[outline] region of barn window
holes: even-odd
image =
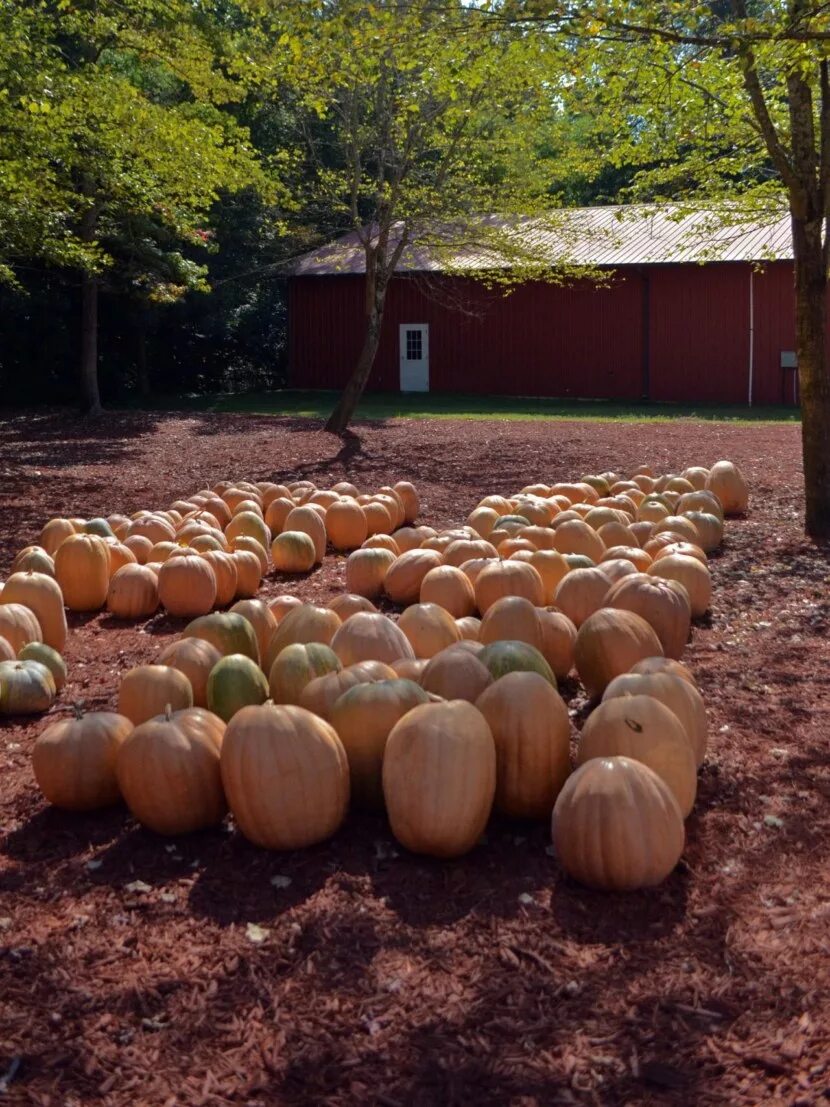
[[[423,356],[422,347],[422,331],[419,329],[406,330],[406,359],[410,361],[417,361],[421,360]]]

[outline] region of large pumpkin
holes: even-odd
[[[0,715],[39,714],[49,709],[56,695],[56,685],[50,669],[40,662],[31,660],[0,661]]]
[[[215,612],[190,621],[182,633],[182,637],[193,637],[205,640],[215,646],[223,656],[240,653],[258,662],[260,658],[256,634],[250,622],[243,616],[236,613],[223,613]]]
[[[55,553],[55,575],[62,592],[65,605],[72,611],[88,611],[100,609],[105,603],[109,586],[110,566],[109,555],[106,544],[102,538],[93,535],[75,534],[63,541]]]
[[[683,586],[688,594],[693,618],[701,618],[709,608],[712,590],[711,575],[707,567],[696,558],[680,554],[673,554],[655,560],[648,570],[650,576],[676,581]]]
[[[541,576],[532,565],[518,561],[492,561],[480,570],[474,582],[476,602],[479,611],[483,616],[492,604],[504,596],[521,596],[536,606],[542,606],[546,600]]]
[[[530,556],[528,562],[539,574],[542,580],[545,604],[553,604],[555,593],[561,581],[570,570],[568,563],[562,554],[555,550],[549,549],[539,549]]]
[[[420,675],[419,682],[426,691],[445,699],[461,699],[474,704],[484,691],[494,680],[488,668],[476,656],[466,649],[450,647],[433,656]]]
[[[297,506],[286,517],[283,527],[283,533],[302,532],[309,536],[314,544],[315,554],[314,563],[321,563],[325,555],[327,537],[325,524],[319,512],[312,506]]]
[[[256,635],[261,659],[265,657],[271,640],[278,627],[277,620],[266,602],[261,600],[248,598],[237,601],[231,608],[229,612],[241,615],[249,621],[253,627]]]
[[[39,621],[34,612],[24,604],[3,602],[5,598],[4,594],[0,592],[0,636],[8,641],[16,656],[27,643],[44,641]]]
[[[663,655],[662,647],[655,631],[642,617],[632,612],[608,608],[604,608],[591,615],[579,629],[574,647],[574,658],[577,671],[590,697],[598,699],[613,678],[626,672],[641,659]]]
[[[196,552],[186,556],[172,557],[163,563],[158,575],[158,590],[160,602],[172,615],[192,617],[204,615],[211,611],[215,603],[217,590],[216,579],[212,566],[207,560]]]
[[[269,687],[271,697],[275,703],[299,705],[301,692],[311,681],[330,672],[338,672],[342,667],[339,659],[329,646],[319,643],[294,643],[281,650],[271,665],[269,672]]]
[[[577,635],[577,628],[567,616],[556,610],[541,607],[538,611],[538,616],[541,633],[541,642],[538,648],[558,680],[565,680],[573,668],[575,644]]]
[[[117,752],[116,771],[120,790],[133,815],[145,826],[159,834],[172,835],[191,832],[218,824],[223,818],[227,809],[220,773],[220,753],[225,726],[219,718],[204,709],[196,707],[150,719],[132,730]]]
[[[486,645],[492,642],[511,639],[525,642],[541,650],[542,630],[539,614],[541,609],[522,596],[504,596],[493,603],[482,618],[479,630],[479,641]]]
[[[567,780],[557,799],[552,816],[552,836],[555,853],[566,872],[582,884],[603,890],[629,891],[660,884],[675,867],[683,851],[685,835],[682,815],[671,790],[658,775],[641,762],[623,756],[592,758],[576,770]]]
[[[382,662],[370,660],[356,663],[340,670],[327,673],[310,681],[301,691],[299,705],[319,716],[328,720],[335,702],[348,689],[360,683],[394,679],[399,675],[392,667]]]
[[[599,535],[584,520],[570,520],[557,525],[555,531],[555,547],[561,554],[579,554],[589,557],[593,562],[598,562],[604,554],[606,547]]]
[[[368,527],[364,510],[353,500],[342,499],[331,505],[326,512],[325,526],[328,538],[334,550],[347,551],[357,549],[368,537]]]
[[[29,571],[13,573],[6,581],[0,599],[0,604],[16,603],[27,607],[35,614],[41,629],[43,642],[60,652],[64,649],[67,635],[67,625],[61,589],[55,579],[43,573]]]
[[[263,669],[268,672],[281,651],[290,644],[318,642],[329,646],[342,624],[338,615],[328,608],[311,604],[305,604],[293,608],[282,618],[272,636],[264,660]]]
[[[76,528],[70,520],[63,518],[54,518],[45,524],[38,539],[38,545],[46,551],[53,558],[57,550],[64,540],[76,533]]]
[[[420,510],[419,496],[415,487],[411,482],[405,481],[397,481],[393,487],[403,503],[405,519],[407,523],[415,522]]]
[[[682,725],[693,750],[697,768],[703,763],[707,747],[708,727],[704,701],[694,684],[680,676],[667,671],[662,673],[644,673],[630,672],[616,677],[603,692],[603,701],[624,696],[651,696],[661,702],[674,713]]]
[[[438,604],[456,619],[472,615],[475,610],[475,597],[472,585],[467,575],[459,568],[449,565],[439,565],[429,570],[421,581],[419,597],[421,603],[429,603]]]
[[[461,634],[452,616],[442,607],[436,604],[420,602],[407,607],[400,617],[398,627],[406,636],[417,658],[429,659],[447,647],[461,640]]]
[[[542,676],[532,672],[513,672],[502,677],[485,690],[476,702],[476,706],[488,723],[495,742],[497,765],[495,807],[508,816],[524,818],[549,818],[556,798],[570,772],[570,721],[566,705],[557,692]]]
[[[406,605],[418,602],[422,582],[430,570],[442,564],[441,554],[434,550],[420,549],[413,549],[395,559],[385,574],[383,585],[385,593],[393,602]]]
[[[594,757],[626,756],[645,763],[662,778],[672,791],[684,818],[689,814],[693,806],[697,788],[695,755],[687,733],[680,720],[664,703],[649,695],[625,695],[604,700],[589,716],[583,727],[577,753],[577,764],[582,764]]]
[[[391,619],[381,613],[358,613],[341,625],[330,641],[330,646],[345,667],[361,661],[378,660],[388,664],[397,659],[415,657],[414,651],[406,635]]]
[[[112,805],[120,800],[120,792],[116,775],[116,761],[119,749],[134,727],[132,721],[121,715],[111,712],[82,713],[77,709],[72,716],[53,723],[38,736],[33,749],[33,769],[37,784],[47,801],[60,808],[76,811],[84,811]]]
[[[746,512],[748,504],[749,493],[747,483],[740,470],[734,463],[727,461],[719,461],[710,470],[706,479],[705,488],[715,494],[720,502],[726,515],[738,515]]]
[[[357,805],[379,810],[383,805],[382,770],[385,746],[392,727],[412,708],[429,702],[429,696],[418,684],[406,679],[360,683],[344,692],[333,705],[330,716],[331,723],[341,739],[349,761],[352,799]]]
[[[556,689],[556,677],[539,649],[525,642],[512,640],[500,640],[488,644],[478,653],[478,658],[496,680],[511,672],[521,671],[526,672],[534,672],[543,677]]]
[[[689,637],[691,624],[691,607],[688,594],[683,586],[672,580],[662,580],[640,573],[620,580],[611,588],[606,597],[604,606],[631,611],[643,617],[654,629],[661,643],[665,656],[676,659],[681,658]]]
[[[391,730],[386,745],[382,773],[384,798],[393,834],[402,845],[414,852],[445,858],[461,856],[475,845],[486,825],[492,805],[496,781],[496,757],[494,740],[486,720],[474,706],[464,701],[455,700],[444,703],[431,703],[412,708]]]
[[[275,569],[279,572],[288,573],[305,573],[313,568],[316,558],[316,552],[313,538],[304,531],[285,531],[277,535],[271,546],[271,554]]]
[[[177,669],[185,675],[191,684],[194,707],[207,707],[207,683],[211,672],[223,657],[220,651],[212,643],[200,638],[188,637],[175,640],[164,648],[157,658],[157,663]]]
[[[118,712],[131,720],[136,726],[157,715],[163,714],[168,706],[174,711],[182,710],[193,706],[193,691],[189,680],[181,671],[166,665],[155,664],[134,667],[122,676],[118,696]]]
[[[108,610],[118,618],[133,619],[142,618],[154,614],[159,605],[158,582],[155,572],[146,565],[128,564],[118,569],[112,577],[110,581],[106,602]]]
[[[12,563],[12,573],[29,571],[42,573],[55,579],[54,560],[42,547],[34,545],[26,547],[17,554]]]
[[[270,531],[262,516],[251,510],[243,510],[234,514],[230,522],[225,528],[224,533],[229,542],[233,543],[237,539],[243,536],[253,538],[266,550],[269,546],[271,539]]]
[[[298,849],[327,838],[337,830],[345,817],[349,798],[349,771],[345,750],[333,726],[301,707],[264,705],[243,708],[228,725],[222,746],[221,771],[226,796],[240,831],[254,844],[271,849]]]
[[[687,681],[696,689],[697,685],[692,674],[685,664],[662,656],[643,659],[632,666],[630,672],[636,674],[646,674],[669,673]]]
[[[372,602],[364,597],[349,593],[343,593],[336,596],[329,602],[328,607],[344,622],[355,614],[362,612],[376,612],[377,608]]]
[[[50,646],[40,642],[27,643],[18,653],[17,659],[21,661],[38,661],[49,670],[54,680],[56,691],[60,692],[66,683],[67,675],[67,666],[61,654]],[[6,658],[3,654],[2,659],[7,660],[12,660],[15,658]],[[0,639],[0,647],[6,640]]]
[[[574,569],[563,578],[556,590],[553,603],[562,612],[579,628],[589,616],[604,606],[603,602],[611,585],[610,579],[600,567]]]
[[[246,706],[263,704],[269,696],[269,684],[263,672],[253,660],[243,654],[232,654],[220,659],[209,675],[206,692],[208,709],[227,722],[240,710]]]

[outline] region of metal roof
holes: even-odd
[[[708,262],[756,262],[793,259],[789,216],[774,214],[762,222],[735,215],[737,209],[682,209],[674,205],[631,205],[562,209],[545,216],[509,221],[493,215],[479,221],[480,235],[473,229],[459,235],[445,228],[403,251],[398,273],[465,271],[511,267],[510,258],[498,255],[498,235],[506,235],[521,253],[538,264],[554,267],[565,263],[598,268],[676,263],[697,264]],[[292,269],[293,275],[310,276],[361,274],[365,272],[364,249],[355,231],[303,256]],[[478,236],[479,242],[463,241]]]

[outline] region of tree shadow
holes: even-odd
[[[125,808],[120,805],[84,813],[64,811],[50,805],[41,808],[17,828],[0,838],[0,853],[24,864],[53,864],[110,844],[122,834],[129,816]]]

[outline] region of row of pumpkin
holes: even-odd
[[[574,611],[575,619],[544,606],[549,584],[519,552],[552,554],[566,565],[552,598],[566,579],[589,567],[539,543],[533,551],[508,549],[448,566],[447,607],[423,596],[441,565],[413,568],[414,552],[445,554],[454,542],[478,540],[450,532],[441,548],[403,550],[388,565],[385,578],[402,559],[409,581],[395,599],[415,598],[397,623],[378,612],[366,595],[340,595],[325,609],[282,596],[270,605],[248,599],[233,612],[197,618],[160,656],[159,663],[126,673],[119,693],[119,752],[107,761],[110,792],[120,790],[139,819],[162,833],[177,833],[221,819],[227,800],[243,833],[259,845],[292,849],[332,834],[345,814],[349,788],[355,803],[386,807],[395,836],[412,850],[447,857],[468,851],[480,835],[492,806],[512,816],[553,817],[554,843],[565,868],[580,880],[599,887],[628,888],[655,883],[672,870],[684,846],[683,818],[691,811],[706,744],[706,713],[690,674],[679,662],[693,611],[685,585],[644,574],[630,557],[599,555],[600,574],[614,561],[631,567],[605,583],[603,595],[592,610]],[[591,697],[604,697],[582,728],[575,774],[570,775],[570,721],[555,684],[575,663]],[[38,741],[34,765],[46,797],[73,807],[55,784],[79,779],[69,765],[58,771],[57,747],[70,754],[73,744],[52,727]],[[552,489],[538,485],[501,505],[480,504],[501,519]],[[481,619],[457,613],[455,572],[465,577]],[[587,521],[590,512],[609,506],[597,502],[559,523],[622,524],[622,518]],[[689,489],[664,487],[666,519]],[[603,475],[572,486],[571,504],[583,508],[588,488]],[[546,525],[523,516],[522,524],[556,532],[555,517],[570,510],[558,504]],[[695,545],[696,553],[681,553],[705,570],[706,552]],[[705,502],[722,525],[723,504],[712,497]],[[84,727],[80,721],[55,724],[57,728]],[[190,764],[196,793],[186,785]],[[210,775],[214,786],[197,799]]]

